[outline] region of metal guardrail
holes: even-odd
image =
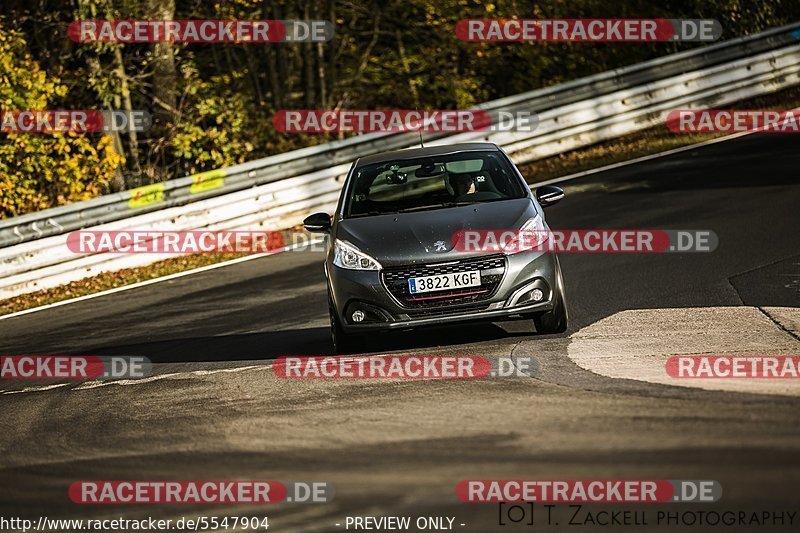
[[[417,134],[368,134],[275,156],[216,171],[160,184],[163,188],[145,188],[139,198],[129,192],[40,212],[0,222],[0,235],[19,224],[35,225],[42,233],[0,250],[0,265],[4,274],[0,282],[0,298],[54,286],[102,272],[146,264],[169,256],[158,254],[103,254],[79,256],[67,250],[66,232],[102,222],[101,230],[139,229],[180,230],[199,229],[282,229],[295,224],[310,212],[331,209],[337,200],[341,183],[336,179],[345,174],[353,160],[365,154],[415,145],[418,141]],[[488,110],[537,111],[540,123],[534,132],[475,132],[437,136],[425,144],[440,144],[484,139],[503,145],[518,164],[662,123],[667,110],[721,105],[800,83],[800,24],[667,57],[556,86],[490,102],[477,107]]]

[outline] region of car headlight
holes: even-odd
[[[336,239],[334,245],[334,256],[333,265],[343,268],[354,270],[379,270],[382,268],[379,262],[373,258],[357,249],[355,246],[342,240]]]
[[[545,226],[544,221],[539,214],[527,220],[519,229],[515,238],[504,242],[502,246],[504,253],[509,254],[513,254],[525,251],[535,250],[538,251],[540,246],[549,239],[549,231]]]

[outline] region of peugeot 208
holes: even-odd
[[[325,265],[333,344],[336,353],[353,353],[364,333],[479,320],[486,321],[530,317],[538,333],[561,333],[567,329],[567,310],[562,273],[556,253],[531,249],[475,250],[457,246],[454,235],[468,231],[548,232],[542,208],[558,202],[565,194],[556,186],[543,186],[533,195],[522,175],[502,149],[491,143],[470,143],[390,152],[358,159],[350,168],[334,216],[319,212],[304,219],[306,230],[331,234]]]

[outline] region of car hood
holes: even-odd
[[[516,230],[527,220],[537,214],[534,205],[529,198],[489,202],[457,207],[436,209],[424,211],[353,218],[339,221],[335,234],[336,238],[348,241],[377,260],[384,266],[392,266],[422,263],[441,262],[473,256],[476,252],[466,252],[453,249],[452,238],[456,232],[464,230]],[[436,246],[439,241],[444,243],[445,249],[441,251],[442,245]]]

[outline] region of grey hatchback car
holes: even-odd
[[[560,201],[565,195],[559,187],[542,186],[533,195],[522,175],[503,150],[491,143],[470,143],[395,151],[358,159],[349,171],[333,218],[326,213],[313,214],[304,220],[306,230],[331,235],[325,264],[332,337],[336,353],[353,353],[360,348],[364,333],[473,321],[492,321],[527,318],[532,320],[538,333],[560,333],[567,330],[567,312],[564,283],[558,258],[554,252],[535,250],[478,252],[455,245],[458,232],[482,230],[548,231],[542,208]]]

